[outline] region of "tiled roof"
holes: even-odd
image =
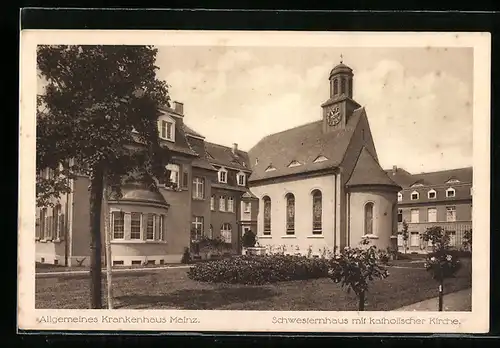
[[[117,201],[118,202],[126,201],[127,202],[133,202],[138,204],[143,203],[150,203],[168,206],[168,204],[165,199],[163,195],[159,192],[148,188],[145,185],[138,183],[134,184],[128,184],[122,187],[122,191],[123,195],[119,198],[113,195],[111,198],[111,202]]]
[[[369,151],[364,146],[360,153],[353,171],[346,185],[350,187],[362,185],[377,185],[392,186],[398,189],[402,188],[394,182],[380,166]]]
[[[394,180],[404,188],[408,188],[417,183],[421,183],[425,186],[433,186],[448,185],[447,182],[451,179],[455,179],[459,181],[459,184],[472,184],[472,177],[473,171],[471,166],[463,168],[416,174],[411,174],[403,170],[398,168],[396,176],[394,176]],[[400,174],[399,171],[402,171],[407,174]],[[387,170],[388,172],[392,172],[392,170]]]
[[[205,149],[207,156],[207,160],[212,164],[223,166],[231,167],[237,169],[245,171],[250,171],[250,165],[248,155],[245,151],[236,150],[236,156],[233,152],[232,148],[225,146],[208,142],[205,142]]]
[[[357,108],[349,118],[345,129],[323,133],[323,120],[310,123],[264,137],[249,152],[249,157],[252,168],[252,173],[248,182],[288,175],[315,171],[322,169],[335,168],[341,163],[360,117],[365,113],[364,108]],[[313,163],[318,156],[324,156],[328,160]],[[299,162],[303,165],[287,167],[293,161]],[[265,169],[272,165],[276,170],[270,171]]]
[[[186,135],[191,135],[197,137],[202,138],[204,139],[205,137],[199,133],[195,131],[184,123],[183,125],[183,129]]]

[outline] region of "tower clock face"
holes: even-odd
[[[338,124],[341,120],[341,116],[340,109],[337,105],[337,107],[334,107],[329,110],[327,116],[327,121],[330,126],[334,126]]]

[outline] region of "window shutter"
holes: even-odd
[[[66,232],[65,227],[66,229],[65,220],[65,214],[60,214],[59,217],[59,234],[58,238],[61,240],[63,240],[65,236]]]
[[[52,240],[53,238],[53,225],[52,220],[53,222],[53,218],[52,216],[48,216],[46,220],[47,226],[47,240]]]
[[[166,241],[167,226],[166,221],[165,215],[161,215],[161,221],[162,235],[162,241]]]
[[[126,240],[130,240],[131,234],[131,214],[129,213],[125,213],[124,216],[124,239]]]
[[[36,219],[35,230],[35,238],[38,239],[40,238],[40,218],[38,218]]]
[[[146,213],[142,214],[141,215],[141,226],[142,240],[146,241],[147,239],[147,226],[148,220],[147,222],[148,216],[148,214]]]

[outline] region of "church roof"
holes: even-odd
[[[252,166],[252,173],[248,182],[266,179],[338,167],[342,161],[360,117],[365,112],[363,108],[357,108],[349,118],[345,128],[330,132],[323,132],[323,120],[310,123],[267,136],[260,140],[249,152],[249,159]],[[297,166],[289,166],[294,160],[302,164]],[[322,156],[322,160],[314,161]],[[268,170],[272,166],[274,170]]]
[[[375,185],[392,186],[396,188],[401,189],[399,185],[395,183],[381,167],[366,147],[363,147],[359,155],[354,169],[346,185],[349,187],[358,186]]]

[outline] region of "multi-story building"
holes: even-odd
[[[183,103],[174,102],[174,108],[162,107],[158,119],[158,127],[161,144],[171,151],[171,159],[167,167],[170,177],[159,181],[159,192],[154,192],[139,184],[127,184],[122,188],[123,198],[108,200],[109,211],[102,211],[103,217],[108,213],[113,265],[179,263],[185,248],[191,248],[193,240],[203,235],[211,237],[222,237],[231,248],[233,254],[241,251],[240,238],[243,228],[251,228],[256,218],[256,203],[251,209],[253,197],[248,190],[247,183],[250,171],[247,153],[238,149],[235,143],[232,148],[206,142],[205,138],[184,123]],[[90,252],[90,235],[89,231],[90,211],[88,186],[90,182],[87,176],[81,175],[70,182],[73,191],[54,202],[54,207],[44,207],[36,209],[36,258],[37,262],[69,265],[88,264]],[[101,235],[105,236],[103,226]],[[45,175],[51,175],[47,169]]]
[[[398,194],[398,249],[403,251],[405,247],[402,235],[403,221],[408,224],[408,238],[406,244],[406,251],[414,253],[423,253],[428,251],[432,248],[429,243],[422,240],[421,235],[430,227],[439,226],[450,232],[450,244],[459,250],[462,246],[464,232],[472,228],[472,167],[416,174],[412,174],[401,168],[394,166],[392,170],[387,170],[388,175],[403,188]]]

